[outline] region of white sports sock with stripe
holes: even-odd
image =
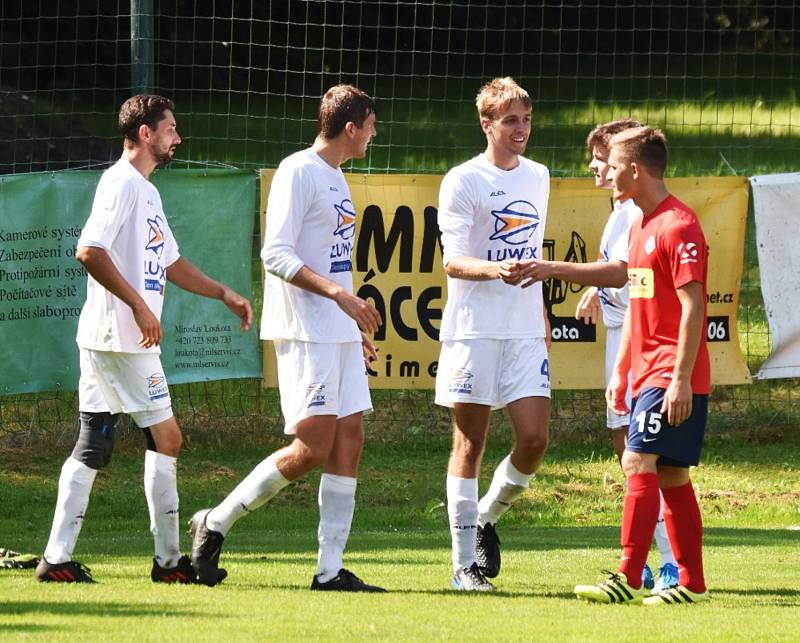
[[[157,564],[163,568],[175,567],[180,557],[179,514],[179,501],[176,476],[177,458],[148,449],[145,453],[144,470],[144,489],[150,517],[150,530],[154,538],[155,557]]]
[[[325,582],[336,576],[343,565],[343,554],[350,532],[354,511],[357,482],[356,478],[325,473],[321,475],[318,498],[320,518],[318,530],[318,562],[316,574],[320,582]]]
[[[55,564],[71,561],[75,545],[81,529],[90,494],[97,471],[70,456],[63,464],[59,478],[58,495],[50,536],[43,557],[49,562]]]
[[[476,546],[478,510],[478,478],[465,479],[448,474],[446,482],[447,500],[447,506],[452,542],[452,562],[454,572],[465,567],[471,567],[473,563],[477,563]]]
[[[478,523],[482,528],[486,523],[496,524],[497,520],[502,516],[528,487],[533,474],[523,474],[511,463],[510,454],[498,465],[494,473],[491,485],[479,503],[479,512]]]
[[[206,519],[206,526],[211,530],[216,531],[225,536],[239,518],[263,505],[290,483],[279,471],[271,455],[256,466],[223,501],[208,513]]]

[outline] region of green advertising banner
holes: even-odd
[[[78,352],[75,337],[79,314],[85,298],[86,272],[74,258],[75,245],[90,210],[100,172],[69,171],[0,177],[0,339],[3,349],[3,367],[0,373],[0,394],[76,389],[79,375]],[[173,170],[157,172],[152,178],[160,193],[168,219],[182,254],[208,274],[247,297],[251,297],[251,261],[255,206],[256,177],[252,172],[233,170]],[[260,376],[260,348],[255,329],[240,333],[238,319],[220,302],[199,297],[168,285],[162,323],[164,334],[161,358],[169,383],[175,383]]]

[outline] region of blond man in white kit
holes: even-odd
[[[80,432],[73,452],[62,467],[56,508],[50,538],[35,576],[42,582],[94,582],[89,569],[72,558],[97,471],[110,463],[119,413],[128,413],[146,436],[144,485],[156,550],[150,577],[154,582],[191,583],[196,580],[189,558],[180,554],[176,465],[183,438],[172,412],[170,395],[159,357],[162,334],[160,319],[167,280],[186,291],[222,301],[242,321],[241,330],[247,330],[252,322],[251,303],[230,289],[208,277],[178,253],[178,247],[167,222],[159,192],[148,179],[157,166],[169,164],[180,141],[172,101],[157,95],[135,95],[121,106],[118,125],[125,139],[121,159],[103,174],[98,185],[91,213],[77,243],[76,259],[88,270],[87,299],[80,316],[77,338],[81,371],[79,388]],[[219,570],[217,581],[225,577],[225,570]]]
[[[353,294],[351,256],[357,216],[340,166],[351,158],[364,158],[368,144],[376,134],[374,101],[352,85],[337,85],[326,92],[320,103],[318,116],[319,132],[313,146],[284,158],[273,178],[266,213],[267,228],[262,256],[266,272],[261,338],[275,342],[280,393],[286,433],[294,437],[290,445],[268,456],[216,507],[197,512],[190,523],[194,538],[191,560],[201,582],[214,585],[223,541],[237,520],[266,503],[292,481],[321,466],[322,470],[319,491],[318,563],[310,589],[328,591],[380,592],[384,589],[367,584],[343,566],[343,555],[353,519],[358,467],[364,442],[363,413],[372,409],[359,328],[372,334],[382,322],[374,306]],[[371,356],[375,357],[373,344],[363,339]]]
[[[500,542],[496,532],[496,522],[528,487],[548,445],[550,394],[548,351],[549,331],[540,283],[526,290],[520,289],[519,261],[541,256],[549,193],[549,171],[545,166],[523,157],[531,131],[532,100],[512,78],[497,78],[482,87],[475,101],[487,145],[485,152],[449,171],[440,188],[438,220],[441,231],[448,293],[440,331],[441,351],[436,380],[436,403],[453,409],[453,446],[448,466],[447,501],[452,541],[453,589],[465,591],[492,591],[495,587],[487,580],[500,572]],[[479,501],[478,480],[492,409],[507,407],[516,440],[510,454],[498,465],[487,493]]]

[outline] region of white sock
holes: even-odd
[[[209,512],[206,518],[206,526],[211,530],[216,531],[225,536],[239,518],[263,505],[281,490],[290,483],[279,471],[272,457],[271,455],[255,467],[223,501]]]
[[[478,482],[477,478],[464,479],[448,474],[446,483],[447,497],[447,505],[452,541],[452,562],[454,571],[470,566],[477,562],[476,549],[477,522],[478,516]]]
[[[660,506],[658,520],[654,534],[655,541],[661,555],[662,565],[670,564],[677,565],[675,557],[670,543],[663,516],[664,501],[663,496],[660,491]]]
[[[491,485],[479,503],[479,510],[478,523],[482,528],[486,523],[496,524],[497,521],[529,486],[533,474],[523,474],[511,463],[510,454],[500,463],[494,473]]]
[[[87,466],[74,458],[70,457],[63,464],[59,480],[57,501],[50,536],[44,554],[45,559],[49,562],[55,564],[71,561],[75,545],[81,529],[90,494],[97,471]]]
[[[320,480],[318,499],[320,518],[318,533],[319,550],[318,555],[317,575],[320,582],[325,582],[336,576],[343,565],[343,554],[349,535],[355,506],[356,478],[323,473]]]
[[[153,535],[156,562],[163,568],[170,568],[176,566],[181,555],[179,539],[179,503],[176,474],[177,458],[153,451],[148,449],[145,454],[144,473],[144,488],[150,516],[150,530]]]

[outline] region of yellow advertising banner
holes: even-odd
[[[384,321],[375,338],[381,357],[371,372],[371,388],[433,389],[439,351],[438,331],[446,296],[446,281],[436,217],[439,186],[443,176],[347,174],[347,179],[357,211],[357,230],[353,258],[354,291],[379,309]],[[715,384],[738,384],[752,381],[739,347],[736,319],[741,275],[748,193],[747,178],[726,177],[722,178],[682,178],[668,180],[669,189],[698,213],[710,248],[708,295],[708,336],[712,367],[712,379]],[[587,325],[573,318],[582,287],[552,279],[544,284],[546,305],[550,314],[553,336],[550,369],[554,389],[603,389],[604,326]],[[552,179],[543,254],[546,259],[586,262],[596,260],[601,235],[611,207],[610,192],[596,189],[593,179]],[[267,386],[275,386],[277,380],[273,347],[264,346],[264,378]],[[263,234],[266,203],[273,170],[261,170],[261,206]],[[503,315],[503,310],[492,310],[487,315]]]

